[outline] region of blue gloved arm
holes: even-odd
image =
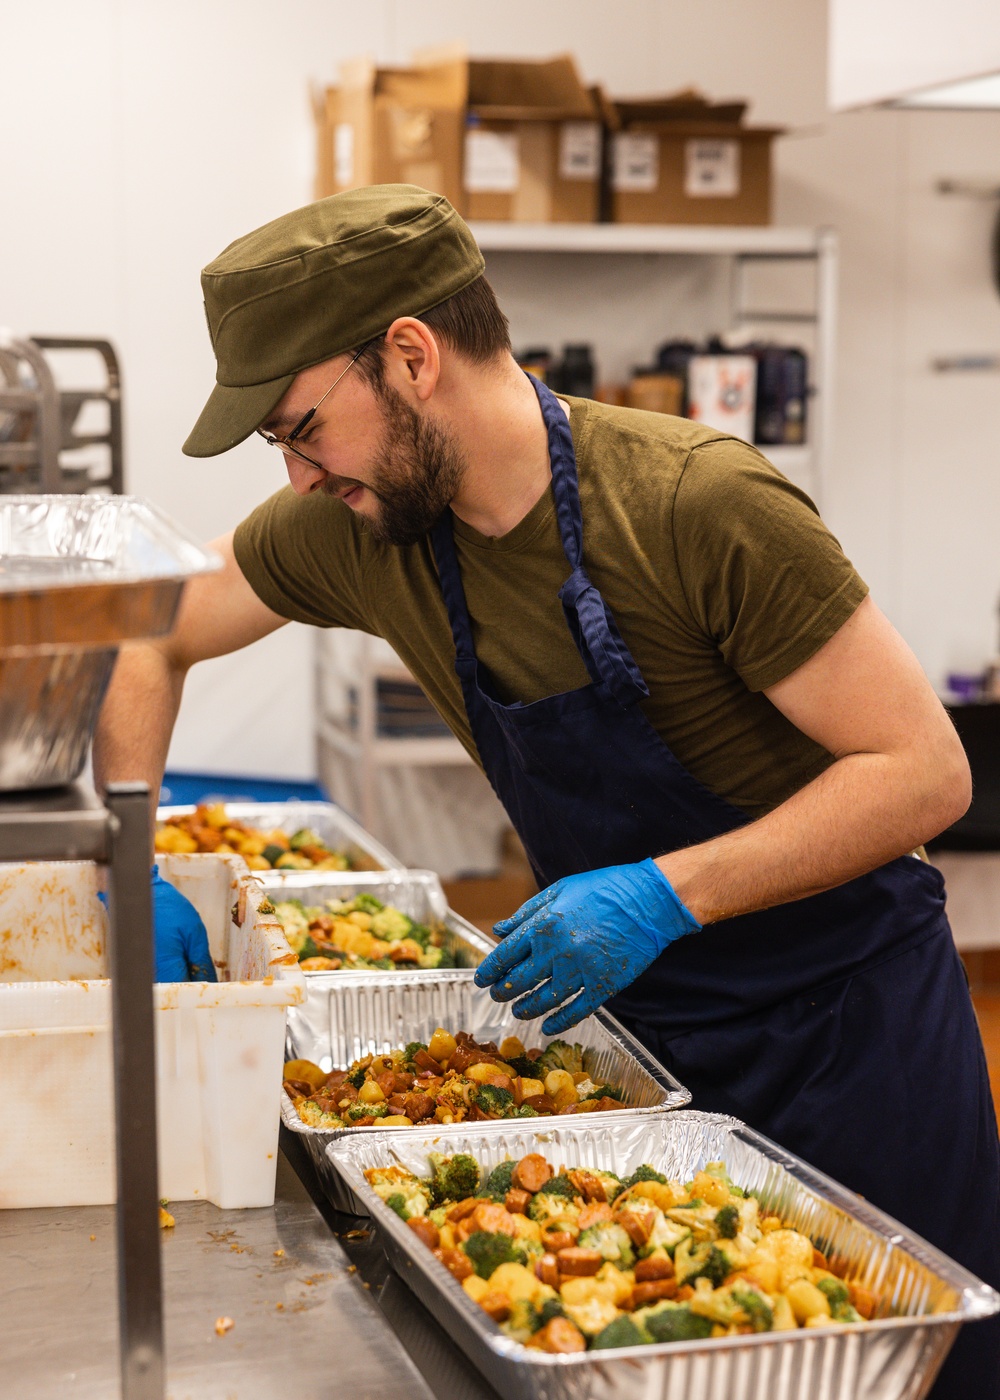
[[[610,867],[563,878],[530,900],[511,918],[494,925],[502,940],[477,969],[474,980],[481,987],[489,986],[494,1000],[505,1002],[519,998],[513,1012],[519,1019],[533,1019],[555,1010],[541,1025],[546,1034],[555,1035],[567,1030],[629,984],[673,941],[702,928],[652,859]]]
[[[159,983],[191,981],[217,982],[218,978],[210,952],[205,926],[194,905],[172,885],[161,877],[157,865],[152,865],[151,888],[154,931],[154,980]],[[106,904],[106,897],[102,892],[98,897]]]

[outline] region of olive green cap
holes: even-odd
[[[205,309],[217,366],[217,383],[183,448],[185,455],[202,458],[223,453],[246,439],[271,413],[300,371],[355,348],[383,333],[398,316],[422,314],[473,283],[486,266],[469,228],[445,198],[409,184],[369,186],[338,194],[291,212],[238,239],[201,272]]]

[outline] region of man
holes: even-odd
[[[291,483],[218,543],[224,570],[190,585],[172,638],[123,652],[102,716],[94,759],[100,779],[145,778],[156,791],[188,666],[252,642],[289,620],[361,629],[388,638],[489,777],[526,845],[543,892],[500,927],[504,940],[479,971],[479,981],[553,1034],[605,1002],[694,1093],[695,1107],[733,1112],[879,1204],[991,1281],[997,1281],[998,1140],[978,1031],[945,916],[941,876],[910,853],[967,809],[971,782],[961,745],[918,665],[804,497],[747,445],[688,421],[557,398],[519,371],[471,233],[444,199],[406,185],[342,194],[284,217],[232,244],[202,275],[219,381],[185,446],[190,456],[215,456],[258,431],[283,454]],[[1000,1395],[1000,1346],[990,1323],[961,1337],[935,1396]]]

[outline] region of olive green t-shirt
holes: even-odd
[[[810,658],[854,612],[868,591],[808,499],[751,446],[685,419],[567,399],[581,485],[584,565],[609,607],[651,691],[641,707],[659,735],[696,779],[753,817],[772,809],[824,769],[832,756],[791,725],[762,693]],[[386,638],[415,676],[458,738],[478,761],[454,667],[454,647],[428,538],[406,548],[376,543],[362,520],[340,501],[318,492],[301,499],[287,487],[262,504],[236,529],[236,562],[265,605],[284,617],[319,626],[354,628]],[[455,517],[454,536],[479,659],[488,668],[502,700],[528,702],[586,685],[590,680],[568,629],[557,591],[570,573],[558,532],[551,486],[520,523],[502,538],[485,537]]]

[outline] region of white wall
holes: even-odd
[[[1000,349],[1000,303],[989,286],[986,246],[991,206],[934,195],[937,176],[975,175],[995,182],[1000,116],[886,112],[825,117],[825,11],[821,0],[586,0],[365,0],[197,0],[54,0],[4,14],[4,81],[0,88],[0,321],[22,331],[109,334],[124,359],[130,488],[154,499],[205,538],[227,529],[283,479],[280,465],[256,442],[209,463],[189,461],[178,450],[212,382],[213,364],[201,308],[197,271],[234,237],[311,197],[312,139],[307,82],[333,78],[339,58],[367,50],[384,62],[404,60],[414,47],[462,37],[478,53],[544,55],[571,47],[587,75],[624,94],[698,83],[714,96],[751,96],[753,120],[798,128],[778,145],[777,215],[781,222],[833,223],[841,229],[843,257],[837,436],[826,514],[936,683],[948,667],[977,664],[994,649],[999,413],[996,378],[933,375],[927,366],[933,352]],[[306,775],[312,769],[309,634],[290,627],[244,656],[213,663],[193,675],[172,754],[173,765]]]

